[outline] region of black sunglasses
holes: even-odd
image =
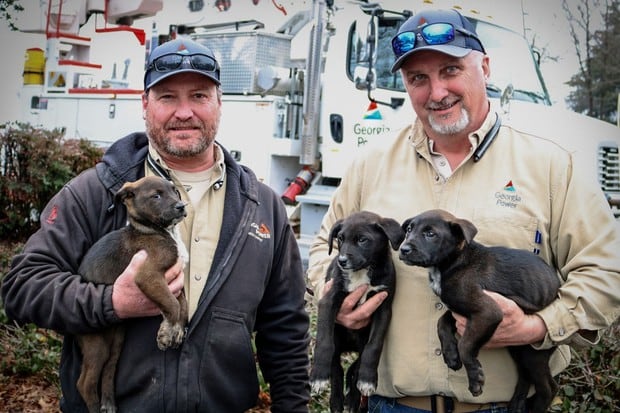
[[[449,23],[432,23],[425,26],[418,30],[412,31],[408,31],[397,34],[392,40],[392,49],[397,59],[404,54],[416,48],[419,40],[423,40],[428,45],[439,45],[452,43],[457,37],[457,32],[461,34],[475,39],[484,53],[484,49],[478,37],[473,33],[464,29],[456,27]]]
[[[147,67],[147,71],[154,70],[158,72],[168,72],[173,71],[184,65],[188,65],[197,70],[208,72],[216,72],[218,69],[217,63],[213,57],[203,54],[189,54],[191,55],[174,53],[172,54],[167,54],[154,59],[152,63]]]

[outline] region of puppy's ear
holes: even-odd
[[[467,220],[463,219],[456,219],[450,223],[453,233],[459,234],[461,239],[466,243],[471,242],[477,233],[477,229],[474,224]]]
[[[412,217],[413,218],[406,219],[401,225],[401,227],[404,233],[405,236],[407,231],[407,230],[414,218]]]
[[[385,234],[389,240],[391,245],[394,250],[398,250],[401,244],[405,237],[405,231],[397,221],[391,218],[382,218],[377,224],[382,230]]]
[[[133,198],[135,195],[134,191],[134,187],[131,182],[126,182],[121,188],[115,195],[115,199],[118,203],[118,201],[125,203],[125,201],[129,198]]]
[[[341,220],[336,221],[332,227],[330,231],[329,237],[328,240],[328,255],[331,255],[332,250],[333,246],[333,241],[340,231],[342,227],[343,221],[343,219],[339,219]]]

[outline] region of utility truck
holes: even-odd
[[[609,200],[615,214],[620,217],[620,170],[619,163],[620,127],[553,106],[534,54],[520,30],[495,18],[493,9],[508,7],[506,2],[477,2],[481,8],[472,9],[472,1],[463,1],[463,7],[438,0],[383,1],[379,2],[332,0],[295,1],[235,0],[168,2],[153,0],[101,0],[67,1],[55,0],[49,3],[38,32],[46,36],[46,49],[34,59],[27,55],[21,96],[23,120],[42,127],[65,127],[66,136],[87,138],[105,146],[129,132],[144,129],[140,101],[142,83],[130,84],[126,60],[122,78],[116,76],[116,65],[111,79],[96,80],[102,64],[89,61],[92,39],[125,32],[126,40],[112,45],[118,59],[131,46],[145,57],[156,44],[184,35],[210,46],[222,66],[223,114],[217,140],[242,163],[252,167],[260,178],[281,194],[299,231],[299,245],[304,257],[348,163],[362,149],[385,144],[402,127],[414,121],[415,115],[406,97],[400,74],[389,71],[393,60],[390,41],[406,18],[423,8],[456,7],[472,21],[491,59],[491,75],[487,88],[489,97],[510,123],[523,130],[549,137],[575,152],[578,171],[596,178]],[[81,34],[93,14],[96,21],[91,35]],[[508,20],[522,21],[520,8]],[[76,14],[69,17],[67,3],[72,3]],[[143,65],[136,70],[142,76]]]

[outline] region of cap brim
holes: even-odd
[[[212,81],[219,86],[221,83],[217,78],[203,71],[198,70],[191,68],[187,68],[185,69],[175,70],[165,73],[151,71],[150,81],[148,85],[145,85],[145,90],[149,89],[158,83],[172,76],[183,73],[196,73],[204,76],[208,78]]]
[[[454,57],[461,58],[469,54],[473,49],[457,46],[451,45],[430,45],[428,46],[419,47],[413,49],[399,57],[394,63],[391,69],[391,72],[394,73],[399,70],[402,65],[406,59],[415,53],[426,50],[430,50],[440,52]]]

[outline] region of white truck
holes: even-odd
[[[451,7],[453,3],[425,0],[370,3],[364,1],[322,0],[281,2],[217,0],[213,3],[200,0],[189,1],[186,21],[169,22],[167,27],[159,22],[181,6],[158,0],[90,0],[76,3],[82,20],[91,13],[104,14],[104,25],[95,29],[95,35],[105,36],[112,31],[128,31],[128,42],[147,51],[155,44],[177,36],[187,36],[204,43],[214,50],[222,67],[223,113],[218,139],[239,161],[252,167],[260,178],[283,196],[290,209],[291,220],[299,225],[299,245],[304,256],[347,164],[361,148],[384,143],[401,127],[413,121],[415,115],[407,101],[400,75],[389,72],[393,59],[390,42],[405,18],[424,7]],[[510,28],[487,19],[490,11],[481,12],[463,8],[461,12],[471,19],[493,63],[487,93],[509,121],[523,129],[555,139],[576,153],[578,170],[597,178],[616,215],[620,216],[620,165],[619,161],[620,127],[552,106],[534,54],[523,36]],[[26,80],[22,91],[23,121],[48,127],[65,127],[67,137],[84,137],[105,145],[126,133],[143,129],[140,103],[141,83],[131,88],[126,75],[93,84],[93,72],[102,68],[88,61],[90,38],[77,33],[69,34],[62,32],[62,0],[54,0],[46,15],[46,37],[45,66],[39,69],[42,76]],[[136,18],[151,18],[158,34],[131,26]]]

